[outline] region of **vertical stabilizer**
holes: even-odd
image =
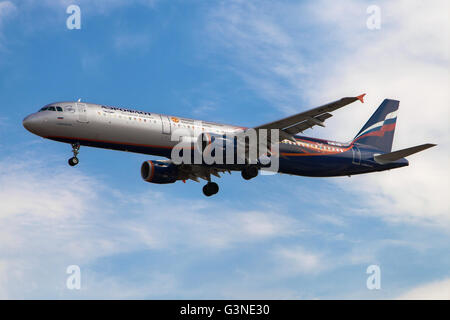
[[[399,106],[399,101],[389,99],[385,99],[375,112],[359,132],[354,139],[354,142],[363,144],[374,147],[379,150],[387,153],[391,151],[397,118],[397,114]]]

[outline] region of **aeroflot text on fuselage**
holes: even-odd
[[[147,160],[141,166],[141,175],[144,181],[152,183],[165,184],[191,180],[198,182],[202,179],[208,182],[203,186],[203,192],[207,197],[216,194],[219,190],[219,186],[213,179],[220,178],[221,174],[239,170],[245,180],[253,179],[260,173],[282,173],[301,176],[318,177],[348,176],[393,169],[407,166],[409,161],[405,157],[436,145],[424,144],[392,152],[392,144],[396,125],[399,101],[389,99],[385,99],[353,139],[348,142],[331,141],[305,136],[303,132],[315,126],[325,126],[325,121],[332,116],[333,112],[358,100],[362,102],[364,95],[353,97],[346,97],[324,105],[287,117],[250,128],[216,123],[129,109],[75,101],[51,103],[25,118],[22,123],[28,131],[47,139],[71,144],[73,156],[68,161],[72,167],[78,164],[80,147],[85,146],[132,152],[162,157],[167,159]]]

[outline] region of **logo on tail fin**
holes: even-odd
[[[356,136],[354,141],[356,141],[360,139],[361,138],[368,136],[383,136],[385,132],[393,131],[394,130],[396,125],[397,115],[398,110],[392,112],[387,114],[384,120],[376,123],[365,129]]]
[[[399,106],[399,101],[390,99],[385,99],[366,123],[356,136],[353,141],[362,144],[370,146],[384,152],[390,152],[392,147],[393,139],[396,125],[397,113]]]

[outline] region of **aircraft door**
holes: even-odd
[[[164,115],[160,115],[161,119],[162,127],[162,133],[165,134],[171,134],[171,125],[169,117]]]
[[[352,150],[353,154],[353,159],[352,163],[355,164],[360,165],[361,163],[361,154],[360,150],[357,146],[353,146]]]
[[[77,102],[78,120],[80,122],[86,123],[88,122],[87,115],[87,108],[86,104]]]

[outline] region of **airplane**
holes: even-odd
[[[435,146],[429,143],[392,152],[392,147],[399,105],[399,100],[385,99],[353,139],[347,143],[304,136],[303,131],[318,126],[325,127],[324,121],[332,116],[331,112],[357,101],[364,102],[364,94],[355,97],[345,97],[335,101],[288,117],[251,128],[216,123],[123,108],[76,101],[58,102],[45,105],[38,112],[28,115],[23,121],[23,126],[32,133],[47,139],[71,144],[73,155],[68,161],[70,166],[77,166],[80,146],[86,146],[139,153],[168,158],[163,160],[148,160],[141,165],[141,176],[145,182],[164,184],[190,180],[199,182],[199,178],[207,181],[203,188],[203,193],[207,196],[212,196],[219,191],[218,184],[212,181],[211,176],[219,177],[222,172],[240,171],[245,181],[254,178],[267,167],[261,159],[250,159],[245,154],[241,163],[175,163],[172,159],[172,152],[180,140],[190,141],[190,149],[200,153],[216,139],[230,141],[228,137],[241,135],[250,130],[258,132],[265,130],[278,130],[278,137],[270,135],[268,143],[278,146],[278,153],[270,154],[270,147],[267,154],[279,160],[277,173],[313,177],[326,177],[347,176],[388,170],[408,166],[409,162],[405,157]],[[181,138],[175,141],[171,137],[174,132],[181,129],[185,131]]]

